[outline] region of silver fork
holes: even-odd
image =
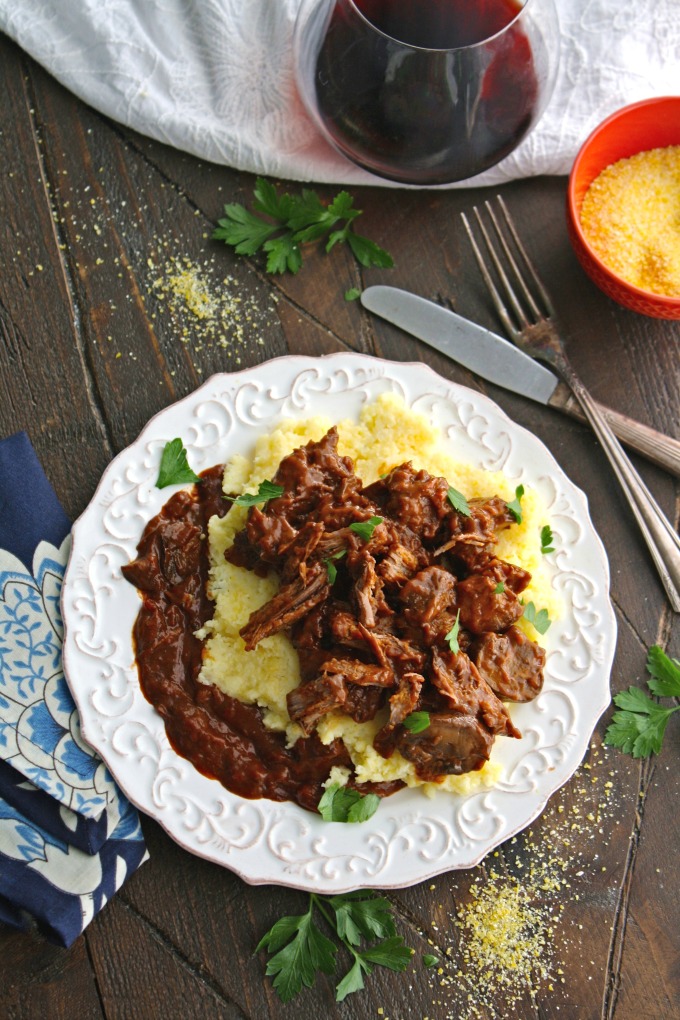
[[[490,202],[484,202],[495,243],[477,207],[473,207],[476,221],[506,299],[504,300],[488,267],[466,215],[461,216],[481,272],[500,318],[508,334],[520,348],[533,357],[550,364],[574,394],[606,454],[640,528],[674,611],[680,613],[680,539],[633,465],[588,391],[570,364],[554,320],[555,314],[550,298],[523,246],[503,199],[496,196],[498,214]]]

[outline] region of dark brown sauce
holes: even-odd
[[[172,496],[158,515],[147,524],[137,549],[137,559],[122,568],[125,578],[138,588],[143,601],[132,631],[141,690],[163,718],[172,748],[205,775],[216,780],[232,792],[247,799],[268,798],[275,801],[291,800],[310,810],[315,810],[332,767],[338,765],[352,769],[351,759],[341,739],[324,746],[315,733],[287,748],[285,735],[266,728],[259,707],[247,705],[217,689],[197,681],[203,659],[203,643],[194,634],[212,616],[213,606],[206,593],[208,570],[208,521],[212,515],[224,516],[230,507],[222,495],[222,465],[203,471],[200,484]],[[357,785],[359,790],[385,796],[403,787],[400,781],[390,783]]]

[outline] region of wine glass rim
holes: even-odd
[[[376,24],[361,11],[354,0],[345,0],[355,12],[359,18],[363,21],[377,34],[406,49],[437,53],[450,53],[465,50],[471,50],[485,45],[507,32],[524,13],[527,8],[532,5],[532,0],[519,0],[521,5],[511,20],[496,32],[476,42],[453,47],[429,47],[412,44],[393,36],[379,28]]]

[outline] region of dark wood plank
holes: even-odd
[[[79,450],[79,470],[95,481],[110,458],[111,449],[85,362],[86,355],[72,300],[71,282],[53,219],[44,153],[34,119],[30,84],[23,75],[24,64],[17,48],[4,42],[0,73],[4,100],[0,107],[0,132],[5,143],[0,148],[0,275],[3,283],[0,298],[0,334],[3,354],[0,358],[0,427],[4,435],[23,428],[27,431],[70,516],[81,511],[86,493],[78,499],[78,480],[65,453],[71,446]]]
[[[34,1020],[38,1017],[49,1017],[55,1020],[66,1020],[76,1015],[84,1020],[101,1020],[106,1014],[99,1000],[98,991],[84,937],[79,938],[69,950],[52,945],[36,932],[17,935],[0,925],[0,974],[1,980],[0,1013],[7,1020]]]
[[[432,949],[408,912],[400,909],[399,897],[394,897],[399,933],[415,951],[413,966],[405,975],[380,974],[377,970],[367,981],[366,993],[348,1000],[341,1006],[335,1005],[334,986],[352,962],[342,954],[336,978],[319,975],[313,990],[305,993],[306,1002],[296,1000],[285,1007],[278,999],[269,981],[263,982],[266,953],[255,954],[255,949],[261,938],[280,916],[303,914],[309,907],[309,897],[304,893],[271,886],[249,887],[228,871],[208,862],[194,858],[187,868],[187,855],[155,825],[144,824],[154,867],[142,868],[120,896],[135,913],[180,950],[191,966],[204,972],[225,997],[234,1000],[248,1017],[267,1018],[292,1017],[299,1015],[317,1015],[321,1008],[328,1017],[364,1016],[366,1011],[382,1005],[386,1016],[392,1016],[399,1010],[407,988],[424,975],[421,957]],[[158,869],[162,870],[165,895],[158,897]]]
[[[624,1020],[680,1015],[680,927],[677,922],[676,892],[680,885],[680,859],[674,848],[677,844],[677,777],[680,766],[680,721],[677,714],[669,721],[661,755],[634,763],[620,755],[616,756],[616,786],[624,768],[628,770],[635,785],[636,800],[630,799],[633,814],[625,863],[620,873],[620,885],[614,921],[608,984],[604,998],[603,1017]],[[643,685],[646,674],[643,656],[629,647],[622,687]],[[668,653],[678,658],[679,629],[676,621],[671,633],[659,634],[659,640],[668,641]],[[625,627],[619,643],[619,657],[630,641],[637,645],[637,636]]]
[[[557,178],[513,182],[502,189],[522,228],[522,237],[550,285],[554,301],[567,333],[574,364],[596,396],[674,435],[679,435],[678,365],[667,337],[680,338],[678,323],[646,318],[626,310],[604,297],[583,273],[568,242],[564,208],[564,180]],[[491,196],[489,189],[466,189],[431,192],[359,188],[353,190],[357,207],[365,210],[360,227],[395,255],[395,269],[360,271],[363,285],[384,282],[411,289],[429,298],[451,300],[456,310],[496,330],[500,329],[473,261],[458,214]],[[225,200],[251,201],[252,179],[244,174],[238,191],[229,190],[230,171],[212,166],[207,174],[198,163],[152,141],[127,132],[128,136],[150,161],[182,186],[183,191],[214,222]],[[324,296],[341,293],[355,281],[344,264],[321,258],[314,261],[314,280],[304,270],[295,278],[284,278],[276,284],[303,297],[303,304],[328,325],[328,314],[323,305]],[[340,304],[330,307],[337,336],[353,346],[351,333],[338,323]],[[325,196],[332,194],[333,188],[318,189]]]
[[[159,1016],[184,1020],[201,1020],[208,1015],[224,1020],[245,1020],[245,1015],[235,1003],[224,997],[220,988],[213,985],[200,964],[194,965],[178,947],[169,943],[163,934],[153,929],[125,905],[119,897],[103,911],[99,922],[86,936],[106,1016],[120,1020],[136,1017]]]
[[[154,412],[193,389],[202,379],[219,370],[234,370],[286,352],[269,295],[248,264],[233,257],[220,266],[206,250],[205,234],[210,226],[176,186],[172,186],[123,142],[118,132],[81,107],[63,90],[55,89],[50,78],[41,72],[35,75],[35,116],[40,124],[54,185],[52,191],[56,220],[65,246],[75,303],[88,352],[88,370],[116,450],[131,442]],[[201,307],[198,315],[179,297],[179,309],[173,311],[171,279],[187,273],[218,307],[208,322]],[[79,128],[71,129],[75,117]]]

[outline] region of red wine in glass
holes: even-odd
[[[412,184],[435,184],[470,178],[496,163],[513,150],[537,120],[544,103],[551,61],[541,34],[537,39],[523,9],[544,0],[539,0],[453,0],[335,0],[317,48],[313,76],[313,97],[306,97],[329,140],[352,161],[385,178]]]

